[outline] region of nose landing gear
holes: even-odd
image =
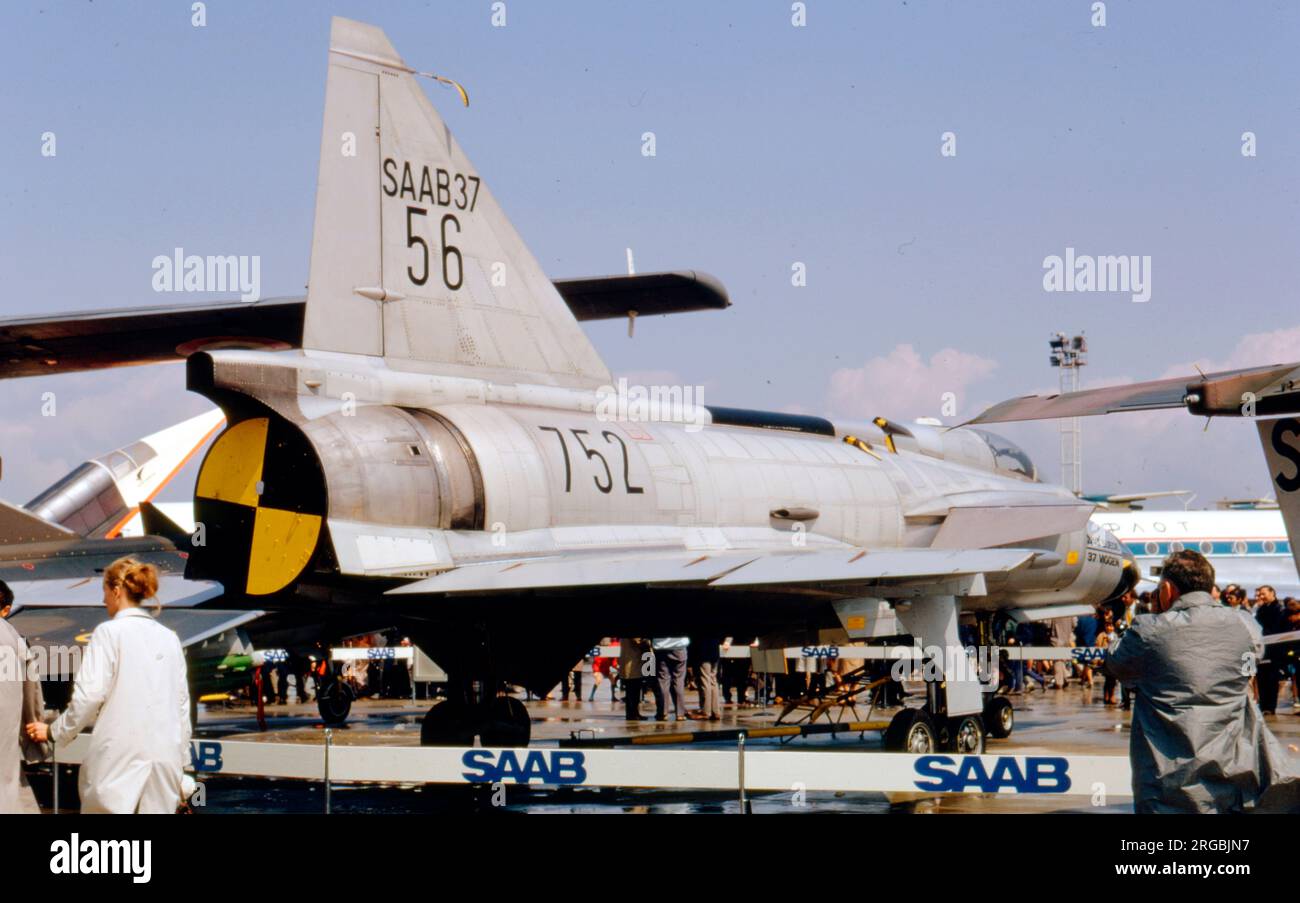
[[[356,698],[356,692],[350,683],[341,679],[331,671],[317,691],[317,700],[318,710],[325,725],[333,727],[344,724],[349,716],[351,707]]]
[[[884,743],[886,750],[916,754],[928,754],[943,751],[966,755],[978,755],[984,752],[986,735],[1002,738],[1009,736],[1014,725],[1014,715],[1009,701],[1001,697],[985,695],[976,663],[962,645],[957,627],[958,605],[954,596],[923,597],[897,609],[898,617],[917,642],[940,642],[939,652],[930,656],[923,669],[926,682],[926,705],[920,709],[904,709],[896,714],[885,733]]]

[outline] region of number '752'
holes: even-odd
[[[589,447],[584,438],[590,436],[588,430],[570,428],[570,432],[588,461],[597,460],[603,470],[603,478],[599,475],[592,475],[594,486],[602,493],[609,494],[614,487],[614,477],[608,462],[605,457],[598,449]],[[606,445],[617,444],[621,452],[622,462],[622,477],[626,494],[642,494],[645,487],[633,486],[630,482],[630,464],[628,448],[622,438],[610,430],[605,430],[600,434]],[[572,492],[573,467],[566,439],[563,432],[559,428],[548,426],[538,426],[539,430],[554,433],[559,441],[564,464],[565,476],[565,493]]]

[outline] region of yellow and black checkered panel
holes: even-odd
[[[219,580],[229,589],[256,596],[273,594],[291,585],[311,563],[322,532],[326,511],[326,493],[317,458],[303,436],[291,423],[275,417],[246,419],[230,427],[218,437],[204,460],[195,489],[195,520],[205,526],[205,544],[193,549],[190,576]]]

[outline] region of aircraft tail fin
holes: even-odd
[[[192,535],[173,520],[165,513],[151,502],[145,501],[139,505],[143,534],[163,537],[184,551],[190,551],[192,547]]]
[[[303,345],[306,349],[380,356],[402,369],[577,387],[594,387],[609,382],[609,372],[561,297],[525,245],[423,91],[415,70],[405,64],[380,28],[336,17],[332,24],[321,153]]]
[[[1299,571],[1300,569],[1300,421],[1293,416],[1279,419],[1257,421],[1256,425],[1292,553]]]

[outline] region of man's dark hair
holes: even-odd
[[[8,585],[2,580],[0,580],[0,610],[13,604],[14,598],[14,594]]]
[[[1215,572],[1213,567],[1203,555],[1193,550],[1182,550],[1171,554],[1164,560],[1160,576],[1169,582],[1182,594],[1193,592],[1210,592],[1215,583]]]

